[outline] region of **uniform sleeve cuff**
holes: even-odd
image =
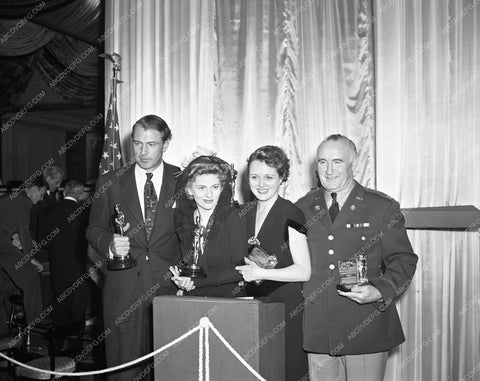
[[[380,300],[373,302],[377,309],[381,311],[382,312],[386,311],[387,309],[394,300],[395,295],[395,291],[394,290],[390,284],[384,280],[379,280],[374,286],[378,289],[382,296]]]

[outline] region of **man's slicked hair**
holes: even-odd
[[[162,139],[163,143],[172,138],[172,134],[170,129],[167,123],[163,119],[156,115],[151,114],[145,116],[141,118],[136,122],[134,124],[132,128],[132,139],[136,127],[140,127],[146,130],[150,129],[159,131],[162,135]]]

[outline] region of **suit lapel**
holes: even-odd
[[[329,216],[325,199],[325,194],[323,189],[319,189],[315,197],[309,207],[311,209],[313,216],[319,216],[318,221],[326,228],[324,229],[331,230],[332,224]]]
[[[120,206],[124,213],[128,211],[130,215],[132,215],[135,221],[130,221],[131,223],[130,229],[137,226],[143,226],[143,217],[139,200],[135,178],[135,172],[134,170],[135,166],[131,166],[124,174],[120,180],[121,188],[121,195],[124,202]]]
[[[333,230],[339,227],[351,219],[355,215],[366,207],[366,203],[364,199],[364,188],[360,185],[357,182],[341,209],[333,225]]]

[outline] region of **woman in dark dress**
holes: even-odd
[[[247,229],[247,236],[249,243],[256,242],[269,254],[277,256],[278,264],[274,269],[264,269],[259,267],[252,261],[245,259],[246,266],[236,266],[246,282],[250,282],[247,287],[247,295],[256,297],[269,302],[281,302],[285,304],[286,373],[286,381],[292,381],[308,379],[308,364],[307,355],[303,348],[303,336],[302,331],[303,309],[302,282],[307,281],[311,275],[310,258],[306,238],[305,221],[303,212],[289,201],[282,198],[278,195],[280,185],[287,180],[289,173],[289,161],[285,154],[278,146],[264,146],[252,153],[248,160],[248,176],[250,189],[256,198],[255,203],[244,207]],[[252,281],[262,281],[258,286]]]
[[[175,266],[170,268],[173,274],[172,279],[179,288],[190,295],[196,296],[237,297],[244,295],[244,288],[238,283],[243,281],[242,277],[235,269],[235,265],[241,262],[247,250],[247,246],[244,242],[238,209],[232,205],[232,184],[234,180],[234,172],[231,166],[221,159],[214,156],[200,156],[192,161],[183,172],[177,183],[177,203],[174,216],[175,231],[179,239],[184,263],[189,264],[193,263],[194,253],[198,254],[198,265],[208,275],[204,278],[193,278],[182,276],[179,268]]]

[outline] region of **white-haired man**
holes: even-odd
[[[398,314],[394,302],[408,287],[416,269],[417,257],[413,251],[405,230],[404,218],[396,201],[377,191],[363,187],[354,180],[353,169],[357,154],[355,144],[345,136],[336,134],[326,138],[317,148],[317,168],[322,187],[310,192],[298,201],[297,205],[305,214],[312,269],[311,279],[304,284],[304,297],[307,301],[304,316],[304,348],[309,354],[310,380],[382,381],[384,376],[388,351],[405,340]],[[342,290],[339,284],[354,278],[360,260],[368,266],[361,266],[369,282]]]

